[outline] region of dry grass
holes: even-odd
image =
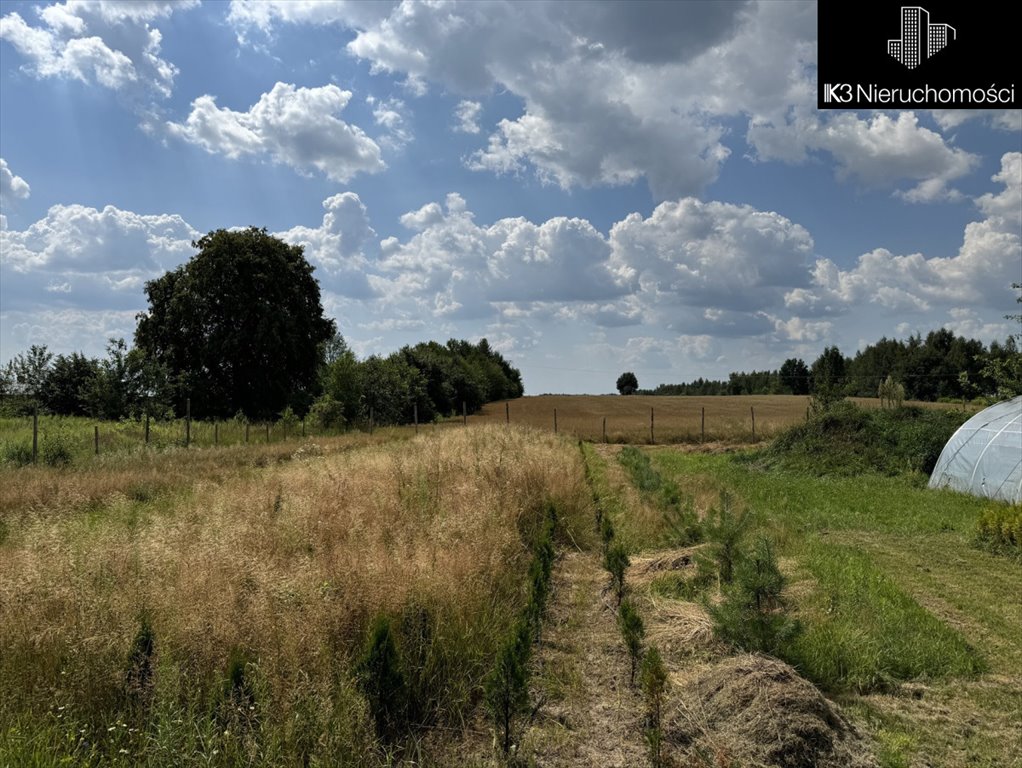
[[[499,427],[443,431],[401,443],[322,455],[308,449],[294,460],[240,473],[192,473],[176,456],[153,459],[152,481],[180,472],[191,479],[190,490],[164,499],[163,509],[152,515],[127,514],[143,503],[122,494],[118,484],[144,481],[139,473],[22,470],[29,486],[42,485],[42,475],[58,487],[38,503],[44,505],[36,514],[32,493],[5,491],[4,501],[23,511],[9,523],[9,540],[0,546],[0,717],[40,713],[61,705],[91,722],[121,715],[126,662],[143,611],[152,618],[158,663],[157,694],[190,707],[216,696],[233,649],[255,661],[263,726],[285,733],[289,720],[311,708],[350,722],[366,718],[351,694],[352,662],[369,623],[380,612],[397,616],[412,604],[427,609],[433,621],[439,717],[458,720],[521,596],[522,563],[529,556],[521,535],[552,498],[575,537],[592,526],[578,450],[551,435]],[[89,515],[51,515],[44,499],[74,507],[81,495],[102,502]]]
[[[650,443],[650,410],[653,409],[653,442],[664,444],[715,441],[731,444],[753,442],[752,421],[753,410],[755,415],[755,442],[771,438],[787,427],[805,421],[809,399],[804,396],[678,396],[540,395],[486,405],[479,414],[469,417],[469,423],[504,423],[508,415],[512,424],[524,424],[546,430],[554,430],[554,413],[556,409],[558,431],[596,442],[604,441],[602,420],[606,419],[606,441],[613,443]],[[868,407],[880,407],[879,399],[853,398],[854,403]],[[907,403],[927,407],[956,407],[947,405],[927,403]],[[705,432],[702,424],[705,410]]]

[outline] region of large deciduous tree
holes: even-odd
[[[633,372],[629,371],[621,374],[617,379],[616,386],[620,395],[630,395],[635,393],[638,388],[638,383],[636,375]]]
[[[134,341],[146,359],[164,367],[174,382],[175,407],[180,413],[186,398],[191,398],[192,414],[199,417],[228,417],[240,411],[250,418],[269,418],[289,406],[302,413],[312,401],[324,347],[335,331],[333,321],[324,317],[318,284],[300,246],[290,245],[254,227],[241,231],[213,230],[192,245],[200,251],[187,263],[146,284],[149,311],[139,315]]]

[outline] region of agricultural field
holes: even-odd
[[[554,430],[555,418],[558,431],[593,442],[674,444],[681,443],[716,442],[738,444],[770,439],[786,428],[806,420],[810,403],[808,397],[787,395],[710,397],[692,396],[540,395],[487,404],[479,414],[469,417],[470,422],[525,424],[540,429]],[[853,401],[865,408],[880,408],[880,400],[854,397]],[[913,402],[907,404],[930,408],[959,408],[951,405]],[[653,429],[651,438],[651,409],[653,413]]]
[[[1022,766],[1022,574],[1017,557],[975,547],[976,524],[992,507],[970,496],[926,490],[921,467],[961,414],[937,413],[913,425],[910,439],[852,462],[853,442],[832,434],[833,456],[826,456],[815,423],[769,448],[759,437],[761,407],[765,425],[805,424],[804,398],[536,398],[510,401],[487,407],[483,414],[434,426],[288,439],[200,441],[185,449],[174,436],[141,448],[134,432],[95,455],[87,442],[57,466],[0,466],[0,766],[102,765],[599,766]],[[769,612],[735,623],[733,609],[750,566],[773,563],[778,573]],[[701,408],[701,400],[736,415],[730,432],[722,428],[700,448],[681,407],[673,413],[676,445],[668,445],[673,401]],[[624,425],[607,443],[579,441],[570,426],[605,414]],[[651,447],[637,422],[651,401],[666,435]],[[756,408],[758,448],[749,451],[738,413]],[[23,442],[23,422],[0,434],[0,445]],[[558,432],[541,420],[548,407],[558,407]],[[897,420],[877,419],[892,440]],[[820,457],[821,473],[806,465],[806,455]],[[734,567],[734,585],[723,576],[725,560]]]

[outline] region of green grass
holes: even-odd
[[[979,549],[973,543],[978,521],[989,510],[990,502],[954,492],[927,490],[925,475],[909,470],[891,476],[866,467],[857,475],[842,473],[821,476],[745,458],[662,450],[650,453],[661,475],[676,482],[681,491],[707,495],[709,490],[726,489],[755,514],[760,527],[778,542],[782,565],[792,578],[790,595],[805,630],[786,654],[805,674],[838,697],[874,736],[882,766],[932,765],[953,766],[1022,766],[1022,674],[1022,571],[1014,560]],[[659,576],[652,586],[655,593],[685,599],[688,586]]]
[[[800,565],[808,571],[815,583],[812,593],[799,610],[806,630],[781,655],[818,684],[830,691],[851,690],[866,692],[893,687],[898,681],[921,680],[976,674],[985,668],[985,664],[959,633],[932,615],[877,566],[869,555],[850,546],[810,541],[798,555]]]

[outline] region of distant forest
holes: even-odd
[[[836,346],[828,348],[809,366],[802,359],[790,358],[777,370],[732,372],[726,381],[699,378],[688,383],[659,385],[655,389],[639,390],[636,394],[657,395],[739,395],[810,394],[816,391],[818,381],[824,375],[845,396],[876,397],[881,383],[888,377],[903,385],[906,399],[929,401],[973,399],[978,397],[1001,398],[1022,394],[1022,361],[1014,335],[1002,344],[994,340],[988,348],[980,341],[959,336],[946,329],[929,332],[925,339],[916,334],[903,341],[885,337],[861,350],[853,357],[845,357]]]
[[[421,423],[467,411],[474,414],[486,402],[520,397],[524,392],[520,373],[483,339],[476,343],[451,338],[446,344],[427,342],[405,347],[385,357],[373,355],[359,361],[339,333],[321,347],[317,379],[310,391],[298,392],[281,414],[247,414],[248,418],[270,418],[291,413],[299,417],[309,416],[325,428],[364,424],[372,420],[376,425],[410,423],[417,416]],[[120,338],[109,343],[107,357],[101,360],[76,353],[55,356],[43,346],[33,346],[0,369],[0,410],[14,416],[39,407],[43,412],[108,419],[139,418],[144,412],[157,417],[184,416],[185,401],[179,398],[173,375],[153,366]],[[225,418],[247,416],[228,402],[218,414],[196,398],[189,403],[193,417]]]

